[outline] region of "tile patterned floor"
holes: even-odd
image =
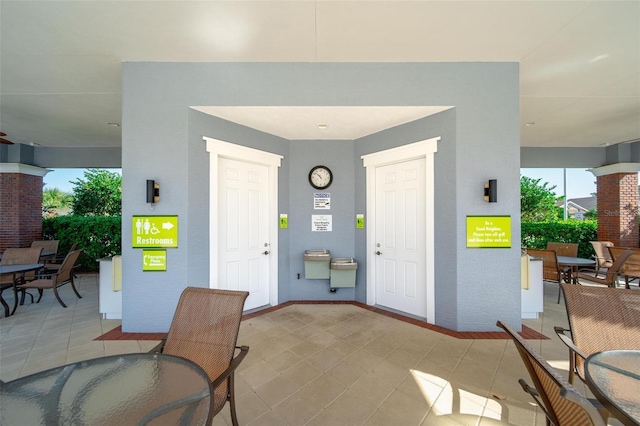
[[[331,425],[544,425],[544,416],[521,389],[516,379],[529,377],[514,346],[509,340],[491,339],[460,339],[406,322],[351,304],[294,304],[242,321],[238,343],[250,346],[250,352],[240,367],[236,379],[236,394],[239,422],[243,425],[273,425],[308,426]],[[41,303],[20,305],[15,316],[0,319],[0,378],[6,381],[63,364],[112,354],[147,351],[158,342],[151,340],[93,340],[120,325],[120,320],[101,320],[98,313],[97,275],[80,275],[79,286],[83,299],[77,299],[70,288],[61,288],[61,296],[69,306],[66,310],[59,305],[50,291],[46,292]],[[527,326],[551,338],[547,340],[530,340],[536,349],[566,376],[568,352],[553,333],[553,325],[566,326],[564,305],[555,303],[558,286],[549,285],[545,290],[545,312],[541,319],[523,321]],[[229,411],[226,406],[214,420],[214,425],[230,425]],[[584,393],[588,392],[580,382],[577,389]]]

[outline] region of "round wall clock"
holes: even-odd
[[[309,173],[309,182],[314,188],[322,190],[327,188],[331,185],[333,177],[331,171],[328,167],[321,165],[313,167]]]

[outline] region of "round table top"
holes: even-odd
[[[35,264],[26,264],[4,265],[0,265],[0,274],[8,274],[22,272],[39,269],[45,265],[41,263]]]
[[[575,257],[563,256],[557,256],[557,260],[559,264],[570,265],[580,266],[595,265],[595,260],[586,258]]]
[[[585,366],[586,381],[590,389],[598,399],[613,415],[625,424],[640,424],[640,404],[638,403],[640,395],[640,350],[612,350],[593,354],[587,358]]]
[[[38,425],[101,424],[159,424],[192,425],[210,424],[211,418],[211,383],[206,373],[197,365],[183,358],[167,355],[146,353],[117,355],[83,361],[47,370],[0,385],[0,423],[9,425],[18,424]]]

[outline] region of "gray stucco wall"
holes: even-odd
[[[520,324],[519,223],[519,184],[518,65],[514,63],[360,64],[287,63],[237,64],[127,63],[123,65],[123,301],[123,330],[128,331],[167,331],[180,292],[188,285],[205,285],[208,281],[208,155],[204,149],[203,135],[284,155],[279,175],[279,212],[289,214],[290,228],[279,232],[279,300],[344,298],[364,301],[366,293],[364,277],[365,233],[355,230],[355,213],[365,213],[365,178],[360,155],[441,135],[436,156],[436,233],[436,324],[458,330],[494,330],[497,318],[515,325]],[[189,106],[201,105],[373,106],[447,105],[455,109],[356,141],[287,141],[189,110]],[[168,271],[161,273],[141,273],[141,252],[126,246],[131,237],[131,216],[135,214],[179,214],[179,248],[168,250]],[[362,263],[356,289],[329,294],[326,284],[294,279],[302,267],[302,252],[307,248],[330,248],[335,256],[353,256]],[[309,231],[313,189],[305,182],[310,166],[327,161],[337,177],[331,188],[335,231],[325,237]],[[511,215],[513,248],[509,249],[466,249],[466,215]],[[161,184],[161,200],[152,212],[144,201],[144,180],[153,178]],[[489,179],[499,179],[498,203],[485,203],[482,197],[483,184]]]
[[[329,249],[332,257],[354,257],[362,265],[361,258],[355,254],[354,238],[355,234],[354,179],[353,159],[354,155],[354,141],[292,141],[290,148],[290,177],[289,232],[292,237],[289,244],[290,252],[289,295],[291,300],[355,300],[355,288],[342,288],[334,293],[329,293],[329,279],[305,279],[303,252],[309,249]],[[316,165],[324,165],[332,169],[333,183],[329,188],[322,191],[314,189],[308,182],[309,171]],[[312,215],[332,215],[332,232],[312,232]],[[330,210],[315,210],[313,206],[313,193],[330,193]],[[299,281],[296,274],[300,274]]]

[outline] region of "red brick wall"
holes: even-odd
[[[32,241],[42,239],[42,193],[43,177],[19,173],[0,173],[0,252],[9,247],[29,247]]]
[[[598,225],[598,239],[602,241],[612,241],[616,246],[629,247],[638,247],[639,243],[638,220],[638,173],[616,173],[597,177],[597,203]]]

